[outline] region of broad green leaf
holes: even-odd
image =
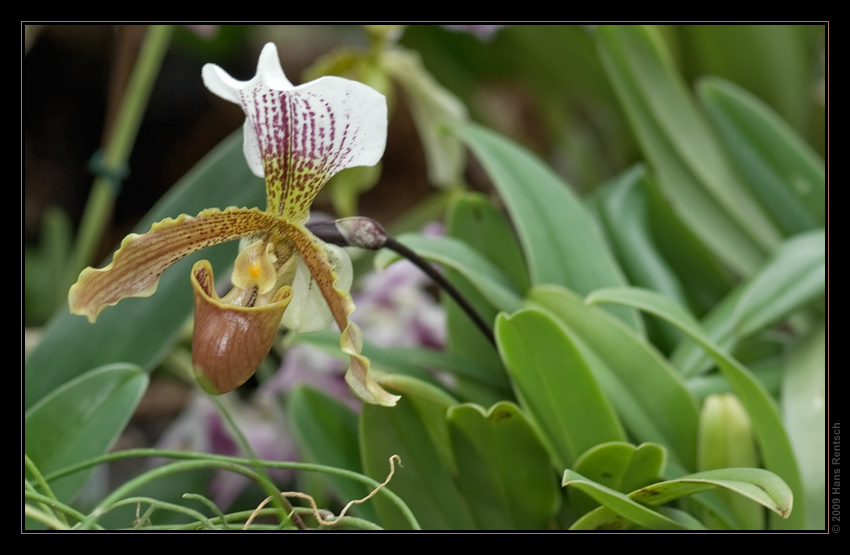
[[[446,234],[464,241],[498,267],[516,286],[518,291],[523,294],[528,288],[528,272],[517,238],[504,215],[498,212],[491,200],[479,193],[458,194],[450,204],[446,214]],[[444,295],[448,349],[452,354],[475,360],[508,384],[506,371],[494,344],[478,328],[465,312],[449,297]],[[455,392],[463,399],[489,407],[502,399],[514,399],[510,389],[483,387],[478,383],[461,378],[457,382]],[[486,321],[494,322],[498,310],[480,294],[472,283],[448,267],[445,275],[461,292]]]
[[[652,484],[626,495],[591,480],[569,469],[565,470],[562,486],[575,487],[590,495],[603,505],[579,519],[570,529],[594,530],[627,529],[637,525],[656,530],[663,529],[702,528],[701,524],[691,518],[685,519],[678,517],[659,506],[679,498],[715,489],[722,489],[750,499],[768,508],[784,518],[791,512],[793,499],[790,488],[773,473],[757,468],[727,468],[691,474],[674,480]]]
[[[787,518],[791,512],[793,501],[792,491],[784,481],[773,473],[759,468],[725,468],[695,473],[675,479],[651,485],[631,493],[629,497],[633,500],[655,506],[660,505],[679,498],[715,488],[723,488],[748,498],[764,506],[783,518]]]
[[[402,234],[397,240],[424,258],[449,266],[459,272],[478,288],[482,295],[486,297],[493,305],[502,310],[511,311],[518,309],[523,303],[513,283],[492,263],[463,241],[449,237],[429,237],[413,234]],[[375,258],[376,268],[381,268],[398,259],[399,255],[384,249]]]
[[[590,479],[622,492],[629,492],[649,484],[660,477],[664,472],[666,457],[665,449],[661,445],[650,443],[645,443],[638,446],[622,442],[614,442],[595,446],[581,455],[575,464],[575,470]]]
[[[500,402],[486,411],[477,405],[461,405],[450,408],[448,412],[449,434],[458,469],[457,481],[460,490],[465,496],[479,529],[488,530],[542,530],[556,510],[560,498],[556,479],[548,452],[540,441],[533,427],[518,406],[508,402]]]
[[[826,322],[822,322],[791,346],[783,365],[781,400],[783,417],[793,448],[800,463],[805,494],[807,515],[806,528],[816,530],[826,528],[824,508],[827,503],[828,482],[826,473],[828,445],[823,431],[826,424]]]
[[[448,234],[465,242],[499,268],[510,280],[515,285],[515,289],[524,294],[529,288],[529,278],[523,254],[515,233],[504,216],[495,207],[490,199],[480,193],[467,193],[455,197],[449,207],[446,217]]]
[[[779,234],[746,190],[739,185],[729,165],[671,61],[656,30],[649,26],[625,25],[607,25],[598,27],[598,47],[603,63],[644,152],[657,175],[661,187],[674,207],[693,230],[730,268],[743,275],[751,273],[779,241]]]
[[[681,288],[687,299],[689,307],[698,315],[705,314],[715,307],[739,281],[713,253],[667,200],[664,192],[658,184],[648,173],[643,181],[648,204],[648,222],[652,232],[653,242],[681,283]]]
[[[809,119],[813,100],[812,81],[817,75],[818,56],[814,50],[816,29],[814,25],[782,24],[708,24],[679,26],[682,31],[679,35],[682,46],[688,59],[689,79],[694,80],[703,75],[717,76],[737,84],[762,99],[797,129],[804,130],[810,125]]]
[[[648,214],[647,200],[644,191],[646,186],[644,182],[647,178],[645,168],[637,166],[607,183],[599,190],[595,200],[605,230],[617,258],[630,281],[634,285],[652,289],[683,302],[684,298],[679,280],[663,259],[654,243],[647,220]]]
[[[473,124],[452,126],[453,131],[471,148],[483,165],[503,200],[515,227],[525,255],[532,284],[561,284],[584,295],[600,287],[626,283],[623,275],[582,203],[565,182],[528,151],[489,130]],[[634,328],[642,330],[642,325],[636,314],[630,311],[616,310],[615,314]]]
[[[43,398],[26,412],[24,422],[24,451],[44,475],[51,473],[105,453],[120,435],[132,415],[148,384],[148,377],[138,366],[127,364],[114,364],[92,370],[66,383]],[[84,472],[71,475],[49,484],[59,501],[69,502],[81,487],[89,473]]]
[[[783,317],[823,296],[826,286],[826,250],[825,232],[822,228],[811,232],[793,237],[783,244],[774,257],[748,284],[735,307],[734,320],[737,334],[745,336],[778,321]]]
[[[698,419],[697,404],[677,372],[644,340],[605,312],[586,305],[577,295],[563,288],[548,286],[534,288],[529,296],[530,303],[552,314],[567,329],[606,395],[613,405],[623,424],[637,441],[658,443],[667,448],[671,470],[682,473],[695,469],[696,434]]]
[[[773,523],[774,525],[791,529],[801,529],[805,524],[803,491],[798,464],[777,406],[764,387],[748,370],[708,338],[700,327],[684,309],[672,301],[650,291],[633,288],[600,290],[588,297],[587,303],[610,302],[624,304],[650,312],[673,322],[707,350],[732,386],[735,393],[745,408],[753,424],[754,433],[758,441],[765,467],[783,479],[796,494],[798,509],[788,520]]]
[[[606,519],[595,517],[587,520],[581,519],[570,529],[622,529],[626,527],[616,515],[640,526],[654,530],[673,530],[686,529],[684,526],[652,509],[633,500],[627,495],[588,479],[573,470],[567,469],[564,473],[561,486],[575,488],[589,495],[609,511],[600,512],[613,518]],[[602,522],[612,522],[606,525]],[[620,520],[619,524],[613,523]]]
[[[649,220],[648,178],[644,167],[638,166],[613,179],[598,190],[594,198],[594,204],[612,251],[625,272],[630,284],[658,291],[684,303],[686,298],[680,279],[664,259],[655,242]],[[654,344],[666,353],[682,340],[681,332],[665,322],[649,317],[646,321],[648,335]]]
[[[624,432],[609,402],[572,338],[552,317],[536,309],[524,309],[510,316],[500,314],[496,322],[496,337],[500,352],[514,384],[520,403],[541,431],[554,459],[556,467],[563,468],[571,466],[580,454],[599,443],[625,440]]]
[[[131,298],[103,311],[95,324],[89,324],[85,318],[70,314],[66,308],[60,310],[46,327],[41,341],[25,361],[24,406],[29,407],[57,387],[90,369],[118,361],[136,364],[148,371],[152,370],[167,353],[192,310],[193,300],[189,276],[192,265],[199,259],[207,259],[223,272],[235,259],[236,245],[220,245],[199,252],[179,262],[165,272],[160,280],[156,294],[148,298]],[[263,202],[265,193],[262,181],[251,173],[244,160],[241,131],[225,140],[176,185],[143,219],[134,231],[140,233],[147,231],[153,222],[184,213],[195,214],[208,207],[255,206]]]
[[[787,236],[824,226],[826,203],[824,165],[812,148],[796,135],[794,131],[761,101],[745,90],[729,82],[718,79],[705,79],[699,86],[698,90],[702,102],[728,156],[735,164],[745,184],[777,226]]]
[[[365,474],[382,482],[389,472],[389,458],[395,454],[400,455],[401,463],[388,487],[407,503],[423,529],[442,530],[468,530],[474,528],[475,523],[466,501],[455,485],[456,467],[453,460],[446,421],[446,410],[457,402],[440,390],[414,379],[392,374],[381,379],[382,386],[403,396],[396,407],[390,408],[373,405],[364,405],[360,419],[360,449]],[[394,505],[378,496],[373,499],[380,522],[386,529],[408,529],[409,523]]]
[[[581,455],[575,463],[573,470],[593,481],[622,493],[627,493],[650,484],[657,480],[663,475],[666,461],[666,451],[661,445],[647,443],[637,446],[623,442],[612,442],[595,446]],[[580,515],[590,511],[599,504],[586,498],[570,495],[571,506]]]
[[[361,472],[361,466],[358,437],[358,419],[356,414],[342,403],[323,392],[304,386],[296,386],[288,396],[288,419],[300,452],[305,461]],[[354,499],[360,499],[369,493],[363,484],[333,475],[325,475],[337,493],[340,500],[344,503]],[[352,511],[372,521],[377,520],[373,505],[369,502],[352,506]]]
[[[778,322],[823,296],[825,289],[825,232],[821,229],[796,236],[786,241],[777,251],[772,259],[749,280],[732,291],[702,322],[705,334],[717,345],[728,351],[732,350],[741,340]],[[682,342],[673,354],[671,361],[686,376],[692,376],[709,368],[710,355],[694,341]]]

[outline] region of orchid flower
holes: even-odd
[[[216,293],[211,265],[205,260],[196,263],[191,272],[195,303],[193,342],[193,369],[202,387],[213,395],[230,391],[247,381],[269,352],[281,322],[292,330],[309,331],[320,329],[335,321],[342,332],[341,349],[351,357],[345,380],[359,398],[368,403],[393,406],[399,398],[386,392],[369,373],[369,360],[360,354],[363,340],[359,329],[348,317],[355,307],[348,292],[351,282],[351,262],[343,249],[325,243],[306,228],[310,206],[321,188],[334,175],[347,167],[375,165],[383,154],[386,142],[387,112],[385,96],[365,85],[337,77],[324,77],[296,87],[284,76],[274,44],[268,43],[261,52],[255,78],[240,82],[212,63],[202,69],[203,82],[215,94],[241,106],[246,116],[244,127],[244,154],[252,172],[266,180],[267,208],[206,209],[194,217],[185,215],[155,223],[147,234],[129,234],[105,269],[85,268],[68,294],[71,311],[94,321],[100,311],[126,297],[144,297],[154,294],[160,274],[177,260],[210,245],[240,239],[242,247],[234,263],[231,291],[221,298]]]

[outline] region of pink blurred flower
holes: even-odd
[[[465,32],[473,35],[480,40],[485,41],[491,40],[500,29],[510,26],[494,24],[489,25],[485,24],[455,24],[453,25],[442,25],[442,27],[453,31],[461,32]]]

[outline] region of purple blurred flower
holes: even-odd
[[[503,28],[510,26],[493,24],[489,25],[483,24],[455,24],[453,25],[442,25],[442,27],[453,31],[469,33],[473,35],[481,41],[490,41],[496,33]]]
[[[196,394],[182,414],[157,443],[157,447],[164,449],[177,449],[222,455],[246,457],[234,440],[217,410],[208,397]],[[243,402],[235,396],[229,396],[225,402],[230,402],[230,414],[258,458],[264,460],[289,461],[298,459],[298,452],[294,442],[286,430],[283,416],[276,403],[264,403],[256,399],[250,404]],[[249,482],[247,477],[227,471],[217,471],[208,486],[214,501],[222,510],[227,510]],[[270,470],[269,474],[274,480],[285,481],[292,477],[292,470]]]

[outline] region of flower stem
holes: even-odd
[[[408,260],[415,265],[427,275],[442,289],[453,298],[472,321],[492,344],[496,346],[494,335],[491,328],[461,292],[428,262],[412,250],[391,237],[387,236],[384,247],[389,249]]]
[[[102,157],[94,159],[96,175],[83,215],[80,227],[64,278],[65,290],[74,282],[80,271],[92,261],[111,213],[132,147],[134,142],[157,75],[168,46],[173,28],[169,25],[153,25],[149,28],[123,97],[114,125],[106,140]]]

